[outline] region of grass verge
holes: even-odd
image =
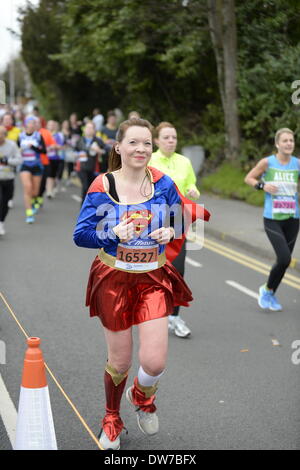
[[[200,179],[199,185],[200,189],[220,196],[226,198],[241,200],[256,206],[263,206],[264,198],[264,192],[255,190],[244,182],[245,172],[241,169],[234,167],[227,162],[224,163],[213,173]]]

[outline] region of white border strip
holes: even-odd
[[[2,377],[0,373],[0,414],[7,432],[9,439],[11,443],[12,447],[14,447],[16,432],[17,412],[8,392]]]

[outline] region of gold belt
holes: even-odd
[[[102,262],[108,266],[112,267],[112,268],[131,273],[142,273],[152,271],[148,269],[144,270],[128,270],[120,268],[115,266],[116,257],[109,254],[105,252],[103,248],[101,248],[98,253],[98,257]],[[164,265],[166,261],[165,251],[159,255],[157,260],[158,264],[157,269]]]

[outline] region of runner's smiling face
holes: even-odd
[[[152,136],[150,131],[148,128],[139,126],[132,126],[127,129],[124,136],[123,140],[116,145],[116,150],[120,152],[122,163],[122,167],[128,167],[136,169],[146,167],[151,157],[153,148],[152,145]]]
[[[177,144],[177,134],[176,129],[168,127],[165,127],[160,130],[158,138],[156,139],[156,143],[162,153],[167,156],[171,156],[176,150]]]
[[[283,155],[289,156],[292,155],[295,146],[293,134],[287,132],[283,132],[280,136],[278,141],[276,145],[279,152]]]

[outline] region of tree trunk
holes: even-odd
[[[210,32],[216,60],[219,87],[224,115],[226,144],[225,153],[226,158],[234,162],[238,160],[239,155],[240,141],[239,119],[238,115],[237,102],[237,38],[234,0],[208,0],[208,16]]]

